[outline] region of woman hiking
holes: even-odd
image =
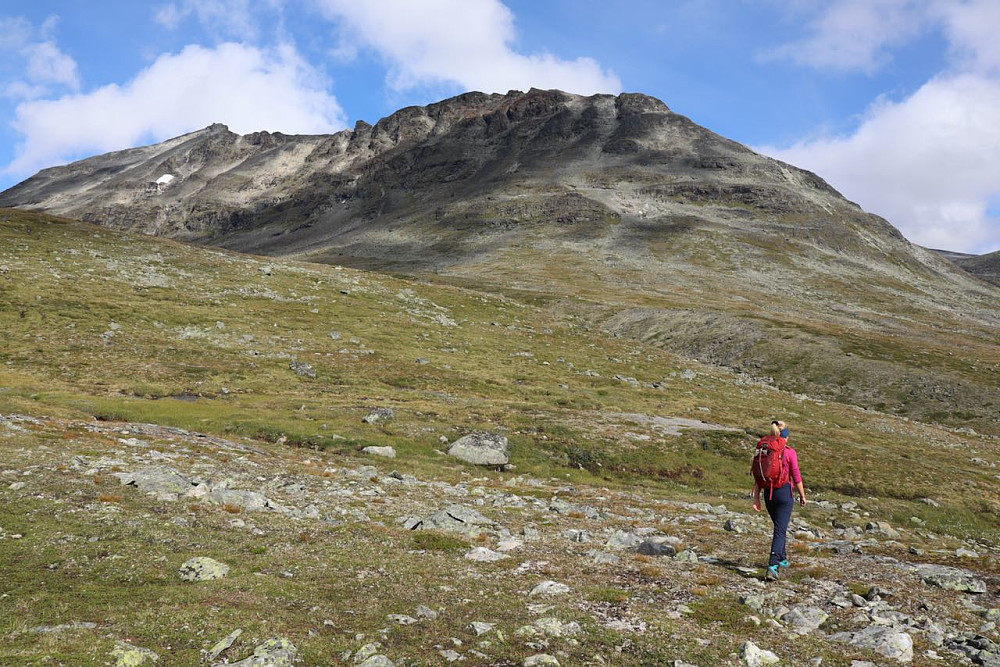
[[[794,503],[792,492],[792,484],[797,488],[800,505],[806,506],[806,498],[796,452],[787,443],[789,429],[784,422],[776,420],[770,424],[770,434],[759,440],[752,467],[755,482],[753,489],[753,507],[755,511],[761,511],[761,496],[763,491],[767,511],[773,523],[773,532],[769,562],[765,577],[778,580],[781,569],[790,567],[786,551],[786,535]]]

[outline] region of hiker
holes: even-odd
[[[802,506],[806,506],[806,498],[796,452],[787,443],[789,429],[784,422],[776,420],[770,424],[770,434],[759,441],[753,463],[754,486],[752,494],[754,510],[759,512],[761,508],[761,496],[763,492],[767,511],[773,523],[773,533],[768,567],[765,576],[774,579],[779,579],[780,569],[790,567],[786,551],[786,535],[794,503],[792,492],[793,482],[798,492],[799,501]]]

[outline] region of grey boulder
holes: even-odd
[[[448,454],[474,465],[493,466],[500,466],[509,464],[509,442],[505,436],[494,433],[474,433],[463,437],[453,443],[448,450]]]

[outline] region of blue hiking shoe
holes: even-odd
[[[769,565],[765,573],[765,579],[772,580],[776,580],[780,579],[779,569],[779,565]]]
[[[779,562],[778,565],[779,568],[790,568],[790,562],[786,559]]]

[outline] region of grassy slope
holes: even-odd
[[[1000,535],[1000,499],[993,470],[969,459],[974,456],[994,464],[999,458],[995,441],[838,404],[803,400],[635,342],[604,338],[578,322],[523,300],[329,267],[277,262],[114,233],[84,224],[3,210],[0,226],[0,411],[48,418],[125,420],[166,424],[237,439],[253,438],[299,467],[311,456],[334,462],[357,462],[362,445],[393,445],[400,454],[392,466],[416,476],[455,482],[468,478],[468,469],[445,461],[437,451],[441,434],[451,439],[471,429],[507,429],[519,473],[563,480],[586,490],[638,491],[647,497],[744,503],[749,451],[761,426],[776,414],[791,421],[811,491],[828,500],[862,499],[871,516],[903,523],[920,516],[930,530],[994,545]],[[259,611],[275,592],[271,578],[249,591],[232,582],[231,598],[194,600],[169,578],[169,568],[131,539],[129,523],[105,529],[92,509],[111,505],[140,527],[140,543],[201,545],[214,554],[241,554],[243,571],[279,571],[281,563],[326,561],[357,569],[359,555],[336,548],[343,536],[258,519],[283,547],[257,555],[244,535],[226,535],[224,512],[197,519],[199,530],[180,530],[145,518],[160,511],[148,502],[80,480],[47,489],[63,506],[54,525],[46,501],[4,502],[3,531],[38,535],[36,543],[0,542],[8,584],[6,631],[23,658],[50,650],[55,659],[75,662],[92,647],[15,634],[29,625],[53,622],[77,607],[121,625],[150,642],[160,626],[193,656],[195,642],[180,637],[206,605],[226,609],[204,632],[221,637],[241,618],[262,636],[318,618],[345,596],[360,610],[371,591],[327,579],[326,569],[282,587],[282,609]],[[8,466],[16,470],[24,447],[115,454],[111,444],[69,428],[3,439]],[[46,562],[67,562],[59,535],[101,539],[93,547],[73,544],[72,561],[104,563],[109,553],[125,554],[130,569],[104,577],[116,586],[87,587],[69,567],[47,575]],[[412,538],[395,530],[347,524],[371,546],[383,542],[399,556],[398,575],[446,578],[447,563],[405,557]],[[700,418],[737,429],[736,433],[662,435],[627,414]],[[516,591],[496,583],[494,610],[515,625],[524,621],[513,608]],[[361,421],[375,405],[395,408],[396,419],[380,428]],[[386,612],[385,606],[365,611],[350,627],[375,628]],[[113,609],[134,598],[140,619],[131,626]],[[293,359],[313,366],[316,378],[301,377],[289,367]],[[310,613],[310,591],[319,585],[326,607]],[[936,510],[917,501],[929,494],[944,505]],[[399,601],[399,611],[410,614],[417,599]],[[594,579],[592,597],[612,596]],[[614,375],[661,385],[635,387]],[[592,651],[604,640],[598,630],[585,648]],[[91,512],[65,511],[65,504],[85,504]],[[165,620],[161,609],[176,609],[175,617]],[[497,485],[507,477],[488,472]]]

